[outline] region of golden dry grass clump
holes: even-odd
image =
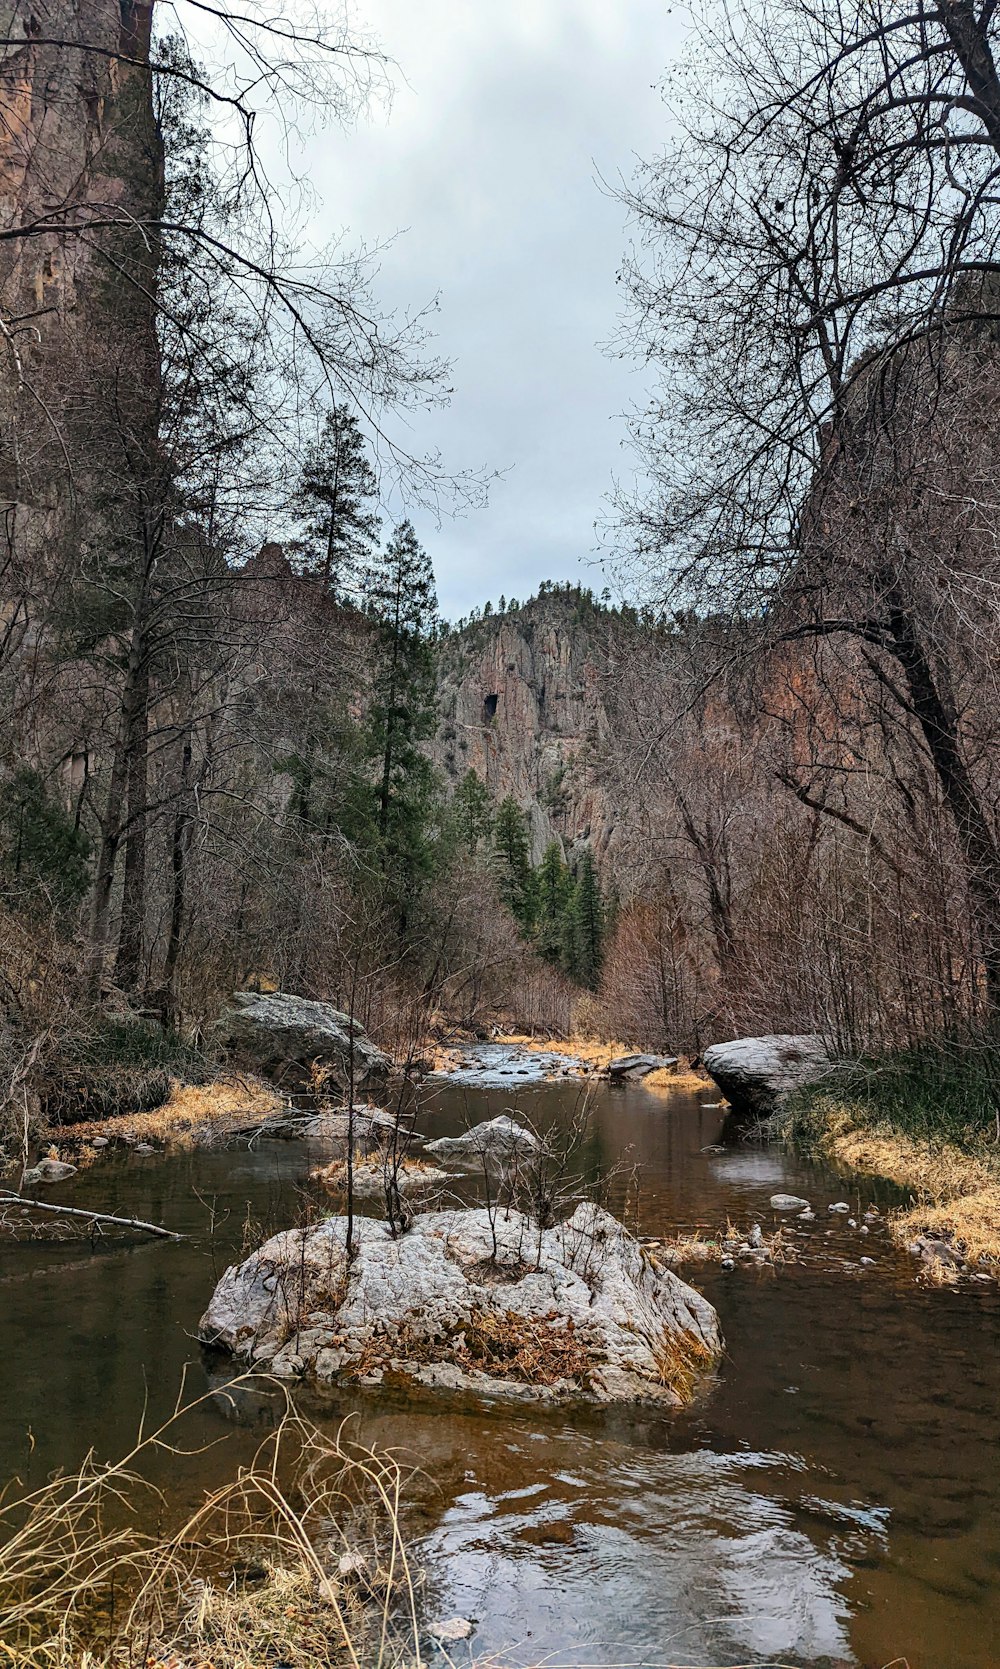
[[[0,1659],[20,1669],[120,1669],[140,1663],[158,1669],[248,1669],[278,1658],[300,1669],[403,1665],[418,1660],[417,1583],[399,1528],[402,1473],[395,1461],[348,1442],[343,1429],[329,1437],[302,1419],[287,1401],[283,1417],[248,1464],[206,1494],[198,1507],[164,1535],[143,1528],[168,1516],[170,1503],[142,1477],[147,1461],[181,1441],[183,1421],[207,1397],[176,1412],[118,1463],[104,1467],[90,1455],[78,1473],[57,1478],[21,1498],[4,1497],[0,1511]]]
[[[387,1182],[394,1177],[400,1189],[430,1187],[446,1180],[446,1173],[438,1167],[420,1158],[407,1156],[394,1161],[389,1157],[376,1154],[366,1159],[356,1159],[352,1168],[352,1180],[355,1193],[360,1197],[378,1196],[383,1192]],[[335,1159],[329,1163],[311,1170],[310,1179],[318,1182],[330,1193],[339,1196],[347,1192],[348,1170],[346,1159]]]
[[[95,1135],[130,1141],[148,1141],[181,1147],[190,1147],[226,1139],[228,1134],[253,1125],[281,1111],[284,1103],[272,1086],[254,1077],[234,1074],[203,1085],[173,1084],[169,1099],[159,1108],[47,1130],[46,1137],[86,1147]]]
[[[983,1157],[969,1154],[949,1142],[931,1143],[889,1129],[867,1130],[856,1125],[850,1108],[832,1102],[826,1111],[827,1131],[821,1146],[836,1160],[862,1172],[883,1177],[915,1192],[916,1203],[891,1214],[890,1230],[896,1240],[905,1244],[921,1233],[954,1238],[970,1262],[1000,1263],[1000,1167]]]

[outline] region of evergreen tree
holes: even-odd
[[[572,918],[571,907],[573,891],[572,877],[563,859],[559,843],[553,840],[547,846],[534,880],[536,942],[540,954],[555,965],[561,964],[564,957],[565,921]]]
[[[48,901],[58,909],[66,909],[79,902],[89,884],[90,841],[60,803],[40,774],[29,766],[20,766],[6,783],[0,806],[0,888],[18,906],[30,908]]]
[[[487,786],[471,767],[453,791],[451,806],[452,823],[457,840],[470,851],[475,852],[483,841],[489,838],[494,824],[491,798]]]
[[[530,933],[533,921],[533,879],[530,862],[527,827],[525,816],[512,796],[507,796],[499,806],[494,826],[493,841],[501,896],[511,909],[523,932]]]
[[[600,888],[590,852],[586,850],[581,861],[574,892],[572,911],[574,956],[573,976],[591,989],[596,989],[599,982],[602,962],[604,923],[604,911]]]
[[[326,416],[320,436],[305,454],[293,501],[295,511],[305,527],[300,551],[305,568],[333,595],[351,590],[370,561],[380,533],[380,519],[372,506],[377,496],[377,483],[357,417],[335,406]]]
[[[437,603],[432,565],[408,520],[399,525],[384,553],[370,561],[362,576],[362,603],[377,630],[379,641],[367,735],[367,752],[375,781],[367,781],[372,829],[384,872],[392,872],[404,901],[407,889],[429,868],[431,826],[438,814],[438,787],[436,775],[420,745],[434,734],[436,712],[436,673],[435,636]]]

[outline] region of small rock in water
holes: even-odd
[[[472,1620],[457,1616],[452,1618],[440,1621],[429,1626],[428,1633],[432,1638],[441,1643],[452,1643],[469,1638],[475,1630]]]
[[[144,1155],[150,1155],[156,1153],[157,1149],[152,1144],[143,1141],[138,1143],[134,1150],[137,1154]]]
[[[91,1146],[96,1149],[102,1149],[106,1148],[110,1145],[108,1137],[100,1136],[96,1136],[91,1139]]]
[[[40,1160],[36,1166],[25,1171],[22,1180],[24,1186],[34,1186],[40,1184],[53,1183],[65,1180],[76,1174],[77,1166],[49,1157]]]
[[[848,1220],[848,1226],[855,1228],[857,1227],[857,1221],[851,1216]]]
[[[351,1550],[342,1554],[338,1562],[338,1571],[341,1578],[346,1578],[365,1575],[368,1570],[368,1562],[364,1555],[357,1550]]]
[[[849,1203],[843,1202],[834,1202],[827,1207],[830,1212],[849,1214],[850,1208]]]
[[[798,1220],[811,1221],[815,1220],[815,1212],[810,1208],[808,1208],[798,1213]]]
[[[732,1271],[735,1267],[735,1259],[731,1256],[726,1255],[721,1260],[720,1266],[723,1270]]]
[[[869,1234],[870,1230],[866,1224],[862,1224],[858,1232],[865,1235]]]
[[[763,1236],[761,1228],[759,1224],[755,1223],[752,1227],[747,1237],[749,1246],[754,1249],[759,1249],[763,1244]]]
[[[809,1209],[811,1203],[803,1198],[783,1193],[776,1193],[770,1197],[770,1207],[776,1211],[788,1211]]]
[[[860,1260],[860,1264],[867,1266],[874,1266],[875,1260],[867,1256],[862,1256]]]

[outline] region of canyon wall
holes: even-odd
[[[484,618],[451,635],[442,646],[439,685],[440,722],[432,754],[453,785],[473,769],[498,801],[510,794],[529,816],[533,861],[538,862],[549,839],[558,839],[567,853],[587,842],[599,861],[607,858],[615,843],[616,810],[605,785],[602,758],[610,736],[603,690],[609,617],[583,592],[550,591],[509,613]]]

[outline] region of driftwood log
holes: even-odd
[[[94,1222],[135,1229],[158,1237],[179,1240],[185,1236],[161,1226],[136,1219],[118,1216],[82,1208],[34,1200],[8,1190],[0,1190],[0,1206],[17,1206],[29,1211],[38,1211],[81,1218]]]

